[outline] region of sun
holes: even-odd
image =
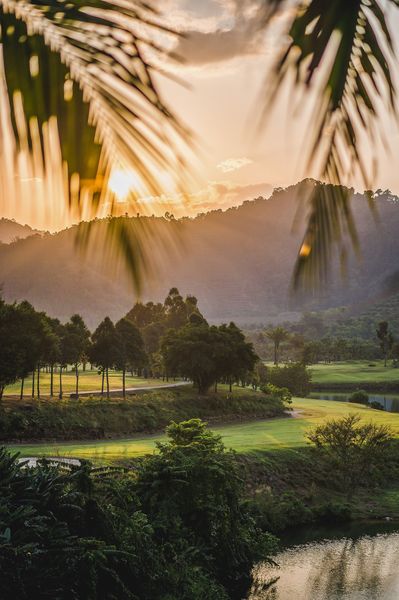
[[[132,191],[137,190],[140,184],[139,178],[137,176],[134,171],[131,171],[118,168],[119,169],[113,169],[110,175],[108,183],[108,187],[112,193],[116,195],[118,202],[124,202]]]

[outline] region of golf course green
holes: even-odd
[[[392,366],[390,361],[385,368],[383,359],[374,361],[356,361],[338,362],[327,364],[322,363],[311,365],[310,370],[312,374],[312,383],[315,385],[320,384],[327,385],[346,384],[351,385],[356,384],[360,387],[364,384],[381,384],[399,382],[399,369]]]
[[[222,437],[226,447],[245,453],[282,448],[294,448],[306,445],[306,432],[314,426],[330,418],[338,418],[348,414],[358,413],[364,421],[373,421],[379,424],[389,425],[399,438],[399,414],[374,410],[362,405],[315,399],[303,399],[295,398],[292,407],[293,411],[291,416],[252,422],[213,427]],[[153,452],[156,447],[156,442],[164,440],[164,435],[155,435],[149,436],[141,435],[128,439],[98,440],[94,442],[29,444],[13,445],[9,447],[13,450],[18,451],[22,457],[33,456],[59,456],[66,457],[83,458],[106,463],[135,457]]]

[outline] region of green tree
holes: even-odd
[[[118,360],[118,353],[119,341],[117,332],[114,325],[109,317],[106,317],[98,326],[92,335],[92,344],[89,350],[90,362],[101,369],[103,374],[103,380],[104,382],[104,375],[106,379],[107,399],[110,395],[109,380],[109,369],[114,367],[115,364]]]
[[[380,322],[376,331],[376,335],[379,341],[380,346],[384,359],[384,366],[387,367],[387,360],[390,352],[394,344],[394,339],[392,334],[389,330],[389,324],[385,321]]]
[[[220,357],[224,350],[224,338],[219,332],[217,327],[210,327],[205,321],[198,324],[187,324],[179,330],[169,330],[162,339],[161,350],[167,374],[172,375],[180,375],[192,380],[197,388],[199,393],[203,394],[207,393],[210,387],[217,382],[221,374],[220,363]]]
[[[277,327],[266,331],[266,336],[273,342],[274,348],[274,364],[278,367],[280,356],[280,347],[282,342],[286,341],[289,337],[289,332],[281,327]]]
[[[220,377],[224,378],[229,383],[230,391],[232,391],[232,381],[244,380],[250,372],[252,379],[254,368],[258,360],[258,357],[255,352],[252,343],[247,342],[243,332],[232,322],[228,325],[222,325],[217,329],[224,339],[223,344],[225,348],[220,353],[220,357],[218,361],[220,373]]]
[[[374,423],[363,423],[359,415],[349,415],[340,419],[332,420],[318,426],[308,434],[309,441],[330,461],[330,465],[340,477],[343,488],[350,495],[354,493],[361,484],[371,483],[379,469],[384,465],[393,435],[391,429],[387,426]]]
[[[287,388],[294,396],[305,397],[308,395],[311,388],[311,373],[303,363],[292,363],[279,367],[269,368],[267,374],[268,383],[269,383],[280,388]]]
[[[132,322],[125,318],[124,318],[117,322],[115,327],[118,345],[117,350],[116,367],[122,371],[123,389],[123,397],[126,397],[126,369],[130,368],[131,370],[143,367],[146,361],[146,354],[144,348],[144,343],[139,330],[134,326]]]
[[[74,366],[76,386],[75,387],[75,394],[77,398],[79,394],[79,367],[83,359],[88,353],[90,346],[90,332],[84,322],[83,318],[80,315],[76,314],[71,317],[69,322],[65,324],[64,333],[64,360]]]
[[[172,540],[178,538],[189,541],[195,547],[206,549],[204,553],[197,554],[197,566],[213,573],[216,580],[237,597],[239,589],[244,596],[249,583],[248,575],[257,558],[266,557],[274,548],[273,539],[257,530],[252,520],[245,511],[243,500],[243,483],[239,475],[239,470],[233,453],[226,451],[219,436],[206,429],[206,424],[197,419],[179,423],[172,423],[167,429],[168,442],[158,445],[160,451],[142,462],[138,472],[138,493],[142,507],[165,544],[170,544]]]

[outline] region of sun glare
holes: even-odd
[[[126,200],[129,194],[133,191],[138,188],[140,182],[137,176],[133,171],[129,171],[121,169],[116,169],[111,172],[108,184],[109,189],[116,195],[118,201],[122,202]]]

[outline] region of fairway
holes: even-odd
[[[309,368],[312,374],[312,382],[315,384],[359,384],[360,387],[362,383],[376,383],[399,382],[399,368],[392,367],[390,360],[385,368],[384,363],[381,359],[376,361],[361,361],[339,362],[328,364],[321,364],[313,365]]]
[[[97,370],[87,370],[85,371],[79,370],[79,392],[97,391],[101,391],[102,377]],[[126,387],[138,387],[156,385],[160,385],[163,383],[162,379],[147,379],[136,377],[126,373]],[[63,393],[68,394],[75,392],[76,379],[74,371],[63,372],[62,379]],[[122,388],[122,373],[118,371],[110,371],[109,376],[110,390]],[[45,396],[50,394],[50,373],[40,372],[40,383],[41,395]],[[14,384],[5,388],[4,395],[17,395],[20,391],[20,381]],[[29,397],[31,393],[32,380],[30,376],[25,379],[24,390],[26,396]],[[54,373],[54,395],[58,396],[59,390],[59,373]],[[37,390],[35,388],[35,396]]]
[[[373,421],[379,424],[386,424],[391,426],[395,433],[399,438],[399,414],[385,412],[373,410],[362,405],[349,404],[345,402],[326,401],[314,399],[295,399],[293,405],[296,417],[279,418],[242,424],[229,425],[212,428],[221,434],[226,446],[240,452],[246,452],[298,447],[306,445],[305,434],[311,427],[320,423],[329,418],[337,418],[348,414],[359,413],[365,421]],[[15,445],[10,448],[20,452],[22,456],[58,456],[84,458],[102,462],[108,462],[140,456],[154,451],[157,442],[165,439],[164,435],[145,436],[141,435],[130,439],[91,442],[83,443]]]

